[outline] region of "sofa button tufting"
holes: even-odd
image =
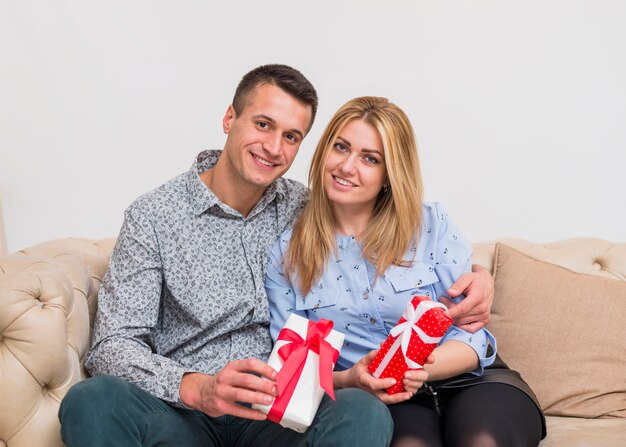
[[[602,270],[602,265],[597,261],[595,261],[592,266],[594,271],[598,271]]]

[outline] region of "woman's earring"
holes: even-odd
[[[388,185],[384,185],[383,187],[383,191],[386,195],[387,191],[388,193],[389,187]]]

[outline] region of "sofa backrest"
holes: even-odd
[[[474,262],[483,266],[493,273],[493,262],[496,243],[504,243],[534,258],[560,266],[576,272],[626,281],[626,243],[614,243],[599,239],[591,238],[577,238],[549,243],[534,243],[521,239],[515,239],[509,238],[473,244],[474,252],[473,258]]]

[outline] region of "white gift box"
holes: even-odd
[[[283,426],[302,433],[309,427],[313,420],[325,391],[320,384],[319,366],[320,358],[313,348],[306,349],[306,359],[299,378],[291,396],[280,395],[271,405],[255,404],[251,407],[258,409],[267,414],[271,414],[272,408],[274,407],[273,413],[280,406],[279,399],[284,407],[284,399],[289,399],[281,419],[276,421]],[[284,361],[279,353],[280,348],[290,343],[299,343],[292,341],[280,339],[286,329],[295,332],[303,341],[307,340],[307,333],[314,324],[307,319],[292,313],[287,320],[271,353],[268,362],[270,366],[280,373],[285,363],[290,361],[291,355]],[[344,339],[344,334],[332,329],[324,338],[337,352],[341,349]],[[334,362],[331,366],[334,370]]]

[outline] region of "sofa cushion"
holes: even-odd
[[[609,419],[605,418],[601,419],[592,419],[568,417],[546,416],[547,431],[548,435],[540,443],[538,447],[624,447],[626,436],[626,419]]]
[[[512,368],[519,371],[535,392],[546,415],[584,417],[626,417],[626,315],[623,311],[626,298],[626,283],[610,279],[573,272],[564,268],[532,258],[504,244],[497,244],[494,262],[495,296],[489,328],[497,339],[499,355]]]

